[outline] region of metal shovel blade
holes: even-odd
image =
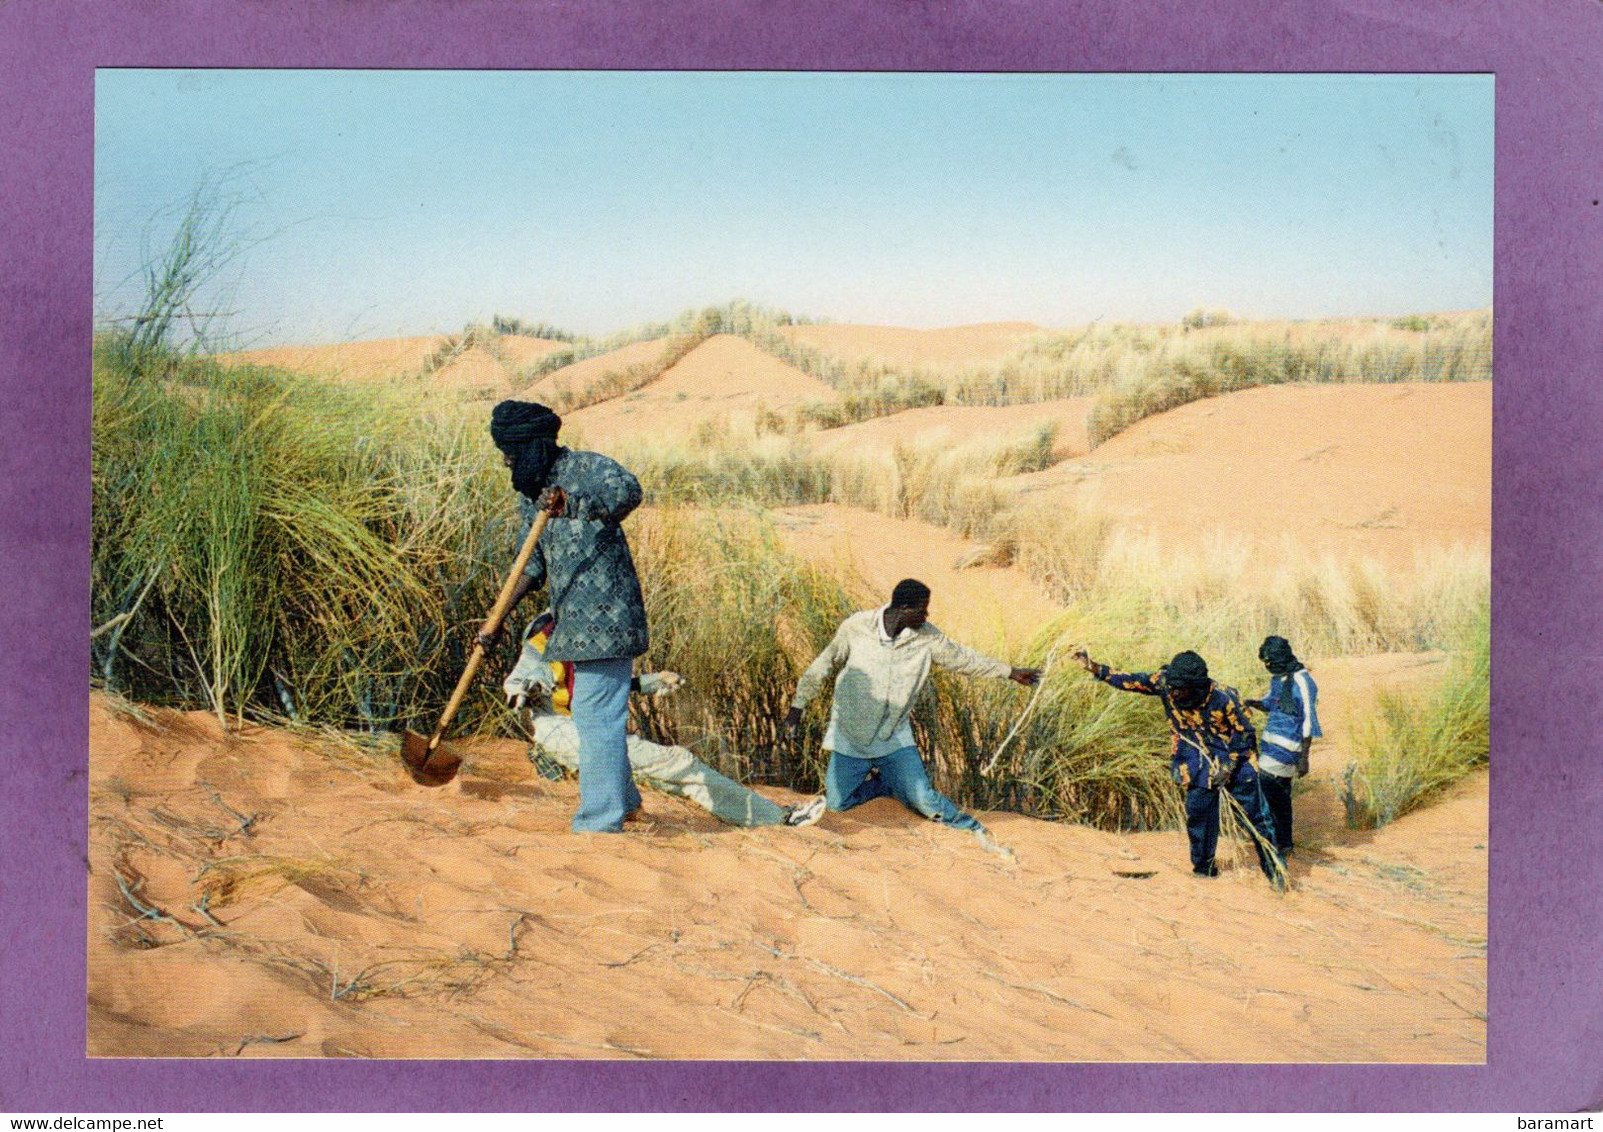
[[[461,757],[436,741],[432,746],[429,738],[408,730],[404,733],[401,751],[401,759],[413,781],[422,786],[437,787],[445,785],[454,779],[461,765]]]

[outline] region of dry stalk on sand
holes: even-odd
[[[778,958],[801,962],[821,972],[872,991],[884,997],[904,1011],[920,1017],[925,1017],[903,998],[872,981],[809,957],[797,955],[766,943],[758,943],[762,948]]]

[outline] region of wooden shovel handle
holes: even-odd
[[[511,602],[512,593],[550,516],[549,512],[541,510],[535,518],[485,623],[492,632],[499,628]],[[432,751],[436,747],[463,700],[484,658],[484,647],[475,639],[474,647],[465,668],[429,741],[428,749]]]

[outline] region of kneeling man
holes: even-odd
[[[824,745],[831,755],[825,777],[828,808],[844,811],[877,797],[890,796],[928,818],[977,833],[988,846],[992,844],[982,824],[933,787],[915,743],[910,720],[911,707],[934,665],[967,676],[1007,678],[1027,687],[1037,682],[1040,670],[1013,667],[950,640],[928,620],[930,589],[913,578],[898,583],[887,606],[851,614],[801,677],[791,708],[781,724],[785,735],[795,735],[803,712],[833,671],[839,667]]]

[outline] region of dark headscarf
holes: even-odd
[[[1184,708],[1194,708],[1200,706],[1206,698],[1211,686],[1206,663],[1198,653],[1188,650],[1177,654],[1163,670],[1166,686],[1175,705]]]
[[[1284,677],[1276,706],[1282,711],[1291,711],[1295,703],[1290,676],[1303,667],[1285,638],[1271,635],[1265,638],[1257,653],[1271,674]]]
[[[537,497],[546,484],[552,465],[565,450],[555,442],[562,419],[550,408],[537,403],[504,399],[493,408],[490,425],[492,439],[499,449],[513,459],[510,467],[513,487],[530,499]]]

